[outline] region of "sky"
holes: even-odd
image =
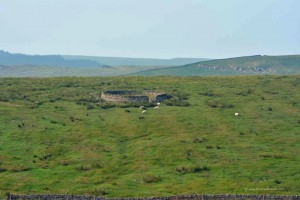
[[[300,0],[294,0],[83,0],[0,0],[0,49],[14,53],[18,53],[46,55],[53,54],[76,55],[111,56],[126,57],[165,58],[185,57],[204,58],[223,58],[252,55],[277,55],[300,54]]]

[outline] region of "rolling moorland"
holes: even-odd
[[[232,58],[225,59],[211,60],[200,58],[186,58],[164,59],[131,58],[109,57],[85,56],[34,56],[19,54],[11,54],[0,50],[0,77],[48,77],[71,76],[121,76],[125,75],[130,76],[206,76],[243,75],[290,74],[300,74],[300,55],[276,56],[252,56]]]
[[[23,65],[42,66],[73,67],[77,68],[78,67],[101,67],[105,66],[105,65],[93,60],[77,59],[72,60],[68,60],[59,55],[35,55],[15,54],[11,54],[11,53],[0,50],[0,64],[3,65]]]
[[[158,66],[162,67],[177,66],[184,65],[197,62],[210,60],[211,59],[201,58],[181,58],[165,59],[145,58],[137,58],[117,57],[111,57],[91,56],[71,56],[65,55],[62,57],[68,60],[82,60],[80,59],[87,60],[96,61],[101,63],[105,63],[106,65],[113,66],[144,66],[149,67]]]
[[[70,76],[116,76],[135,73],[136,72],[159,68],[177,66],[201,61],[209,59],[195,58],[185,58],[163,59],[133,58],[111,57],[83,56],[50,55],[37,55],[15,54],[0,50],[0,77],[47,77]]]
[[[256,56],[252,56],[232,58],[206,61],[175,67],[170,68],[152,69],[134,73],[134,75],[151,76],[189,76],[222,75],[244,75],[267,74],[300,74],[300,55],[276,56],[264,56],[258,55]]]
[[[255,76],[217,77],[87,77],[39,78],[0,78],[0,197],[4,197],[7,192],[22,194],[81,194],[114,197],[142,197],[200,193],[213,194],[265,194],[292,195],[300,193],[300,114],[300,75]],[[173,98],[162,103],[161,108],[154,111],[152,104],[144,104],[148,109],[146,114],[142,115],[138,104],[116,104],[100,101],[100,93],[107,90],[144,90],[161,91],[172,94]],[[238,117],[234,116],[235,112],[241,113]]]

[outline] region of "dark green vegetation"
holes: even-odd
[[[136,75],[151,76],[160,76],[164,75],[173,76],[183,76],[224,75],[238,75],[261,74],[300,74],[300,55],[280,56],[259,56],[253,56],[234,58],[214,60],[195,63],[177,67],[157,69],[148,70],[141,72],[134,73]]]
[[[0,196],[4,197],[6,192],[23,194],[42,193],[48,194],[61,193],[96,195],[105,195],[110,197],[131,196],[137,197],[200,193],[266,194],[289,195],[300,193],[300,93],[300,75],[284,76],[199,77],[104,77],[82,78],[0,78]],[[163,104],[158,111],[149,106],[146,114],[142,115],[138,105],[117,105],[99,102],[99,96],[102,90],[157,90],[173,94],[176,98],[173,102],[189,102],[185,105]],[[239,118],[234,116],[234,112],[240,112]]]

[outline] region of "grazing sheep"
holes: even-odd
[[[155,106],[154,109],[159,109],[159,106]]]
[[[144,106],[141,106],[138,108],[143,109],[144,109]]]
[[[147,111],[148,110],[144,110],[143,109],[142,114],[145,114]]]
[[[158,102],[157,105],[158,106],[161,104]]]
[[[235,113],[235,116],[239,116],[239,113]]]

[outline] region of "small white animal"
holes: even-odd
[[[158,106],[161,104],[158,102],[157,105]]]
[[[147,112],[147,110],[143,110],[142,113],[143,114]]]
[[[159,109],[159,106],[155,106],[154,109]]]
[[[143,106],[138,107],[141,109],[142,109],[145,107]]]
[[[235,113],[235,116],[239,116],[239,113]]]

